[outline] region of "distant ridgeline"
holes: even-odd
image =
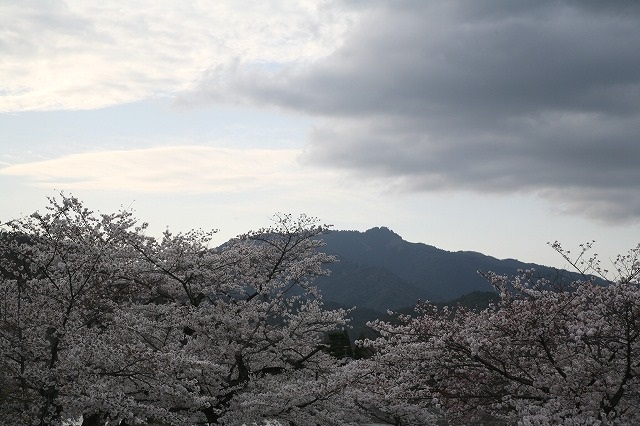
[[[414,306],[418,300],[428,300],[436,302],[447,302],[465,296],[477,301],[480,306],[485,304],[493,291],[491,285],[477,271],[515,275],[519,269],[535,269],[537,275],[553,280],[576,279],[575,274],[540,265],[525,263],[512,259],[501,260],[475,252],[463,251],[451,252],[421,243],[409,243],[388,228],[380,227],[361,232],[355,231],[334,231],[322,237],[327,244],[323,251],[338,256],[339,262],[329,265],[331,276],[321,278],[316,282],[322,292],[324,300],[349,307],[356,306],[360,309],[382,312]]]
[[[386,315],[387,310],[411,313],[418,300],[427,300],[444,304],[483,308],[496,299],[496,295],[488,281],[478,273],[491,271],[500,274],[515,275],[521,269],[535,269],[537,275],[556,281],[569,281],[577,279],[578,275],[544,266],[522,262],[512,259],[501,260],[475,252],[462,251],[451,252],[421,243],[410,243],[386,227],[376,227],[363,232],[355,231],[335,231],[321,236],[327,245],[321,251],[337,256],[338,262],[326,266],[332,271],[328,277],[320,277],[315,283],[322,293],[327,309],[357,307],[352,313],[351,329],[348,336],[351,340],[358,338],[367,321],[382,318],[391,318]],[[8,233],[0,233],[0,239],[27,242],[29,237]],[[0,261],[0,274],[7,275],[4,270]]]

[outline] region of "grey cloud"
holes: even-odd
[[[561,210],[607,221],[640,220],[640,203],[629,201],[639,199],[640,119],[640,10],[637,2],[589,2],[567,1],[516,2],[492,1],[420,1],[380,2],[357,26],[341,48],[330,56],[307,67],[266,71],[239,66],[230,73],[223,73],[202,81],[201,93],[211,98],[278,106],[324,117],[322,122],[312,133],[305,157],[307,161],[346,169],[364,176],[388,178],[405,190],[468,190],[484,192],[533,192],[563,206]]]
[[[88,20],[71,13],[67,5],[61,1],[45,1],[43,2],[3,2],[0,6],[0,14],[9,17],[3,25],[4,29],[0,35],[0,50],[5,55],[27,56],[39,51],[50,49],[61,49],[61,46],[51,45],[56,36],[75,37],[86,37],[95,35],[95,30]],[[26,33],[30,37],[24,37]]]

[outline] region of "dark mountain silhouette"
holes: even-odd
[[[492,286],[477,271],[514,275],[520,269],[535,269],[538,275],[555,279],[560,274],[553,268],[509,259],[501,260],[475,252],[463,251],[451,252],[421,243],[410,243],[386,227],[379,227],[362,232],[356,231],[335,231],[323,236],[326,246],[323,251],[337,256],[340,261],[328,267],[333,273],[328,277],[322,277],[317,283],[325,300],[349,307],[355,306],[381,312],[413,306],[419,299],[440,302],[450,301],[473,292],[493,292]]]

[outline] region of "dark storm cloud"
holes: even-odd
[[[264,71],[239,66],[231,75],[219,71],[203,82],[202,90],[207,96],[280,106],[324,117],[323,123],[314,130],[305,156],[308,161],[347,169],[366,176],[387,177],[403,190],[469,190],[483,192],[534,192],[551,200],[559,209],[604,220],[616,221],[640,219],[640,139],[640,2],[552,1],[408,1],[376,3],[378,9],[367,14],[336,53],[306,68]]]

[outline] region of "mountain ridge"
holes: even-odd
[[[541,277],[559,277],[559,270],[547,266],[524,262],[514,259],[500,259],[474,251],[461,251],[451,252],[423,243],[408,242],[387,227],[381,226],[364,231],[338,230],[325,234],[322,238],[326,244],[322,251],[336,256],[339,262],[327,266],[332,275],[318,279],[317,284],[325,300],[347,306],[354,306],[385,312],[389,309],[397,309],[415,305],[418,300],[428,300],[436,302],[447,302],[474,292],[493,292],[493,288],[477,271],[513,275],[522,269],[534,269]]]

